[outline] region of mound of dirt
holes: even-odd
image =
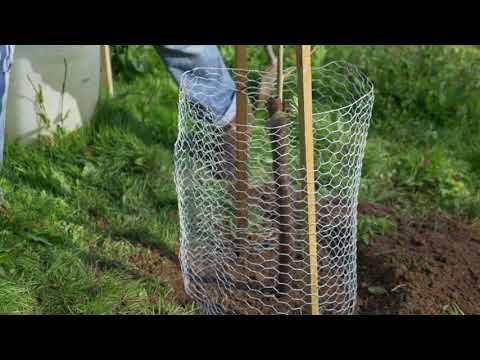
[[[480,314],[480,231],[468,223],[452,219],[442,214],[432,214],[421,220],[402,217],[390,208],[372,204],[359,204],[359,217],[365,215],[387,217],[397,225],[392,233],[372,239],[368,246],[359,243],[358,257],[359,279],[357,314],[362,315],[378,314],[421,315],[449,314],[460,310],[465,314]],[[184,305],[193,303],[184,290],[180,266],[177,259],[172,256],[164,256],[157,250],[151,249],[150,256],[135,256],[131,259],[138,269],[146,274],[159,277],[166,281],[173,290],[173,300]]]
[[[137,247],[144,248],[149,250],[148,254],[142,253],[131,256],[131,261],[140,272],[144,275],[157,277],[163,280],[172,290],[172,298],[171,300],[183,306],[189,305],[193,303],[192,299],[187,295],[184,289],[183,280],[178,256],[166,255],[162,254],[158,249],[146,247],[138,243]]]
[[[468,314],[480,314],[480,234],[471,224],[455,220],[441,214],[431,214],[420,221],[402,217],[389,208],[371,204],[361,204],[359,208],[360,216],[365,215],[387,217],[396,224],[396,230],[390,234],[373,239],[368,246],[359,243],[358,261],[359,265],[359,289],[358,314],[416,314],[420,315],[449,314],[454,312]]]

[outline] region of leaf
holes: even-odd
[[[461,308],[455,303],[450,306],[451,310],[450,311],[450,315],[465,315]]]
[[[49,129],[50,127],[50,120],[47,115],[42,112],[38,112],[37,115],[40,117],[41,123],[46,129]]]
[[[364,245],[368,246],[370,242],[369,237],[367,234],[363,234],[365,235],[361,236],[361,241],[362,241]]]
[[[90,162],[87,162],[84,167],[82,171],[81,175],[83,178],[88,177],[88,176],[93,174],[96,170],[96,169],[95,165]]]
[[[368,288],[368,292],[373,295],[385,295],[389,292],[384,288],[379,286],[373,286]]]
[[[38,91],[37,93],[36,100],[39,105],[43,104],[44,102],[43,90],[41,85],[39,85]]]
[[[70,116],[71,111],[70,109],[64,114],[63,114],[62,118],[62,122],[63,122],[68,119],[69,115]]]
[[[5,270],[1,265],[0,267],[0,277],[2,278],[6,278],[7,276],[7,274]]]
[[[52,169],[50,175],[51,179],[55,181],[56,185],[65,193],[71,193],[72,189],[64,175],[60,172],[54,169]]]
[[[28,239],[38,243],[40,243],[44,245],[50,246],[52,245],[49,241],[42,237],[31,234],[25,233],[24,236]]]

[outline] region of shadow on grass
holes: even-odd
[[[177,249],[172,249],[169,245],[162,241],[159,237],[153,236],[151,232],[147,230],[129,229],[120,233],[113,232],[114,238],[120,238],[124,241],[126,241],[134,245],[138,245],[155,252],[159,253],[163,257],[168,259],[179,266],[180,264]]]

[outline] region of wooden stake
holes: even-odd
[[[283,66],[284,52],[284,47],[283,45],[279,45],[278,57],[277,62],[277,92],[279,100],[283,103],[283,98],[284,78],[283,72],[284,64]],[[283,105],[282,107],[282,112],[283,110]]]
[[[316,220],[315,178],[314,173],[314,154],[313,131],[312,102],[312,85],[311,62],[311,49],[310,45],[299,45],[297,48],[297,59],[299,103],[300,143],[300,147],[301,161],[305,170],[305,187],[307,198],[307,214],[310,270],[311,306],[311,315],[319,315],[319,301],[317,247]]]
[[[111,63],[110,50],[109,45],[101,45],[101,88],[107,90],[110,96],[114,96],[113,79]]]
[[[236,45],[235,50],[236,69],[238,73],[237,92],[237,106],[236,129],[237,161],[237,182],[236,187],[238,212],[237,213],[237,226],[241,229],[248,229],[248,138],[247,132],[248,116],[248,97],[246,92],[247,82],[247,45]]]

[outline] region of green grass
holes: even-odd
[[[172,175],[173,166],[172,149],[176,138],[177,116],[177,88],[150,47],[134,46],[127,55],[126,48],[119,46],[114,48],[117,95],[114,99],[103,98],[91,126],[71,135],[59,135],[52,141],[40,141],[29,146],[11,145],[6,147],[5,165],[0,176],[0,188],[4,189],[0,202],[0,313],[11,314],[190,314],[199,312],[196,308],[180,306],[171,298],[172,290],[165,279],[139,272],[131,258],[138,254],[146,256],[153,250],[168,256],[175,252],[178,241],[177,204]],[[480,112],[480,55],[475,50],[440,47],[327,46],[317,48],[313,60],[314,66],[333,59],[343,59],[358,64],[375,81],[377,102],[365,159],[361,189],[361,200],[390,205],[412,214],[438,209],[462,217],[480,219],[480,156],[478,119]],[[360,218],[359,239],[367,242],[377,235],[392,232],[392,224],[382,218]],[[262,50],[256,47],[252,51],[251,67],[264,68],[268,61]],[[221,49],[229,66],[233,65],[233,50],[223,45]],[[286,66],[294,64],[294,52],[287,47]]]
[[[176,196],[172,178],[173,161],[171,147],[175,139],[176,105],[175,97],[165,98],[164,86],[170,86],[159,78],[140,77],[135,80],[120,80],[117,84],[118,97],[114,99],[103,98],[91,126],[68,136],[59,135],[52,141],[41,141],[30,146],[15,145],[7,146],[5,166],[0,177],[0,187],[4,190],[0,205],[0,313],[15,314],[188,314],[197,312],[194,308],[180,306],[171,300],[172,290],[165,279],[139,273],[131,259],[134,254],[147,254],[153,249],[167,256],[173,254],[177,245],[178,233]],[[141,93],[150,95],[153,100],[146,100]],[[167,75],[159,70],[164,80]]]

